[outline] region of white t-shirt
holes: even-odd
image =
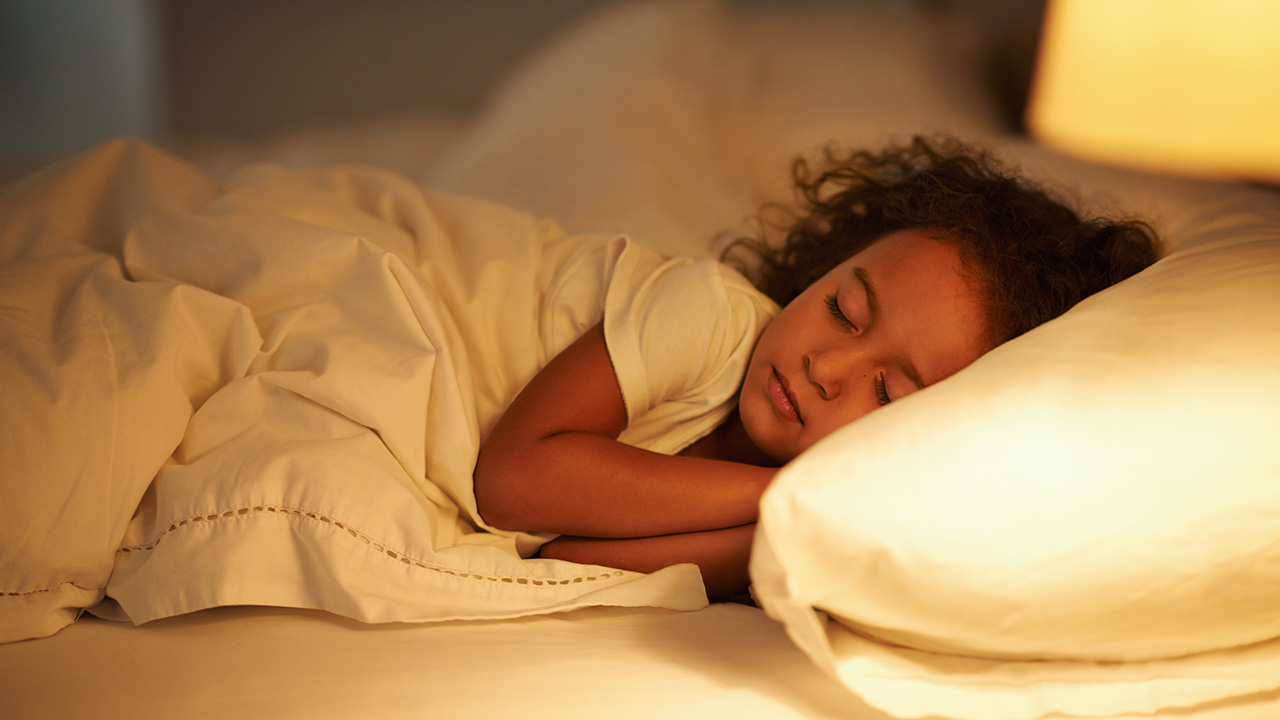
[[[425,422],[425,475],[472,526],[490,530],[493,535],[516,536],[519,552],[527,554],[551,536],[501,532],[485,524],[476,507],[472,479],[478,450],[512,400],[553,357],[598,323],[604,323],[606,342],[626,406],[628,426],[618,439],[635,446],[669,454],[678,452],[719,426],[735,407],[737,392],[759,333],[777,311],[776,305],[736,272],[710,259],[667,258],[645,245],[617,234],[568,234],[555,223],[477,198],[427,193],[429,212],[408,218],[415,244],[404,250],[423,279],[424,300],[413,316],[429,333],[438,351],[432,358],[430,394]],[[443,537],[441,543],[463,541]]]
[[[606,344],[623,396],[629,424],[618,439],[630,445],[674,455],[721,424],[736,405],[737,394],[758,336],[779,308],[739,273],[711,259],[667,258],[624,236],[583,241],[583,249],[562,266],[548,289],[547,306],[551,324],[545,337],[562,347],[603,317]]]

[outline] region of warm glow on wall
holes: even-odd
[[[1268,0],[1049,0],[1028,121],[1033,133],[1044,142],[1091,159],[1179,173],[1280,181],[1280,1]]]

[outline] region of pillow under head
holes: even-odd
[[[1166,203],[1161,215],[1175,250],[1151,268],[1083,302],[1060,318],[1007,343],[948,380],[885,408],[830,436],[785,468],[764,499],[752,571],[760,601],[820,663],[838,665],[864,653],[839,656],[838,625],[815,631],[814,609],[880,647],[901,646],[934,654],[984,659],[1030,679],[1055,660],[1098,669],[1227,653],[1211,677],[1193,675],[1175,703],[1184,705],[1276,687],[1229,653],[1280,638],[1280,231],[1280,204],[1265,193],[1225,186],[1198,188]],[[1107,698],[1108,712],[1143,712],[1154,696],[1149,686],[1129,693],[1069,682],[1054,697],[1087,691]],[[983,718],[974,708],[935,706],[931,712]]]

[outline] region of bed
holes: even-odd
[[[831,143],[858,148],[940,131],[979,142],[1086,207],[1150,218],[1168,240],[1169,255],[1156,266],[990,354],[958,375],[835,434],[791,464],[765,498],[752,564],[753,599],[708,605],[691,567],[646,575],[518,558],[525,537],[464,532],[441,508],[463,505],[457,487],[422,488],[394,479],[425,462],[385,415],[411,355],[370,358],[359,397],[342,399],[315,377],[279,381],[292,397],[342,413],[283,411],[272,393],[243,390],[276,435],[218,423],[212,389],[243,372],[253,348],[301,335],[297,321],[273,335],[218,298],[172,290],[148,306],[104,279],[87,295],[155,321],[130,337],[142,391],[96,393],[88,380],[59,393],[64,378],[91,378],[114,348],[63,348],[38,366],[5,358],[15,383],[4,413],[3,590],[6,642],[0,645],[0,706],[5,717],[550,717],[943,718],[961,720],[1067,717],[1258,720],[1280,716],[1280,322],[1280,196],[1271,188],[1152,175],[1083,163],[1006,132],[978,74],[980,45],[966,24],[897,4],[728,7],[708,1],[617,4],[558,35],[510,76],[472,123],[426,117],[286,136],[267,145],[174,142],[167,153],[131,142],[112,143],[5,190],[4,249],[43,247],[36,259],[78,278],[97,270],[65,254],[66,243],[129,244],[133,280],[203,272],[238,298],[271,297],[274,262],[356,289],[332,311],[342,333],[412,347],[403,327],[367,319],[418,310],[418,297],[382,291],[412,284],[402,258],[445,246],[354,248],[331,232],[377,235],[369,215],[400,228],[444,227],[455,233],[539,234],[551,217],[568,233],[625,233],[667,254],[706,255],[749,225],[762,202],[786,201],[789,159]],[[210,248],[297,232],[298,223],[325,229],[329,256],[276,249],[240,267],[167,254],[166,236],[218,233]],[[275,501],[220,482],[248,442],[284,445],[316,431],[355,453],[273,454],[263,473],[283,489]],[[4,307],[12,319],[40,296],[55,316],[94,326],[114,320],[59,285],[24,280],[14,260],[5,262]],[[58,466],[81,494],[34,520],[25,481]],[[134,183],[151,219],[112,236],[121,177]],[[387,481],[354,497],[332,473],[355,456]],[[127,401],[109,421],[116,438],[91,436],[66,419],[97,418],[101,399]],[[428,419],[408,428],[465,446],[468,439]],[[218,197],[221,211],[193,222],[181,212]],[[5,337],[9,349],[36,333],[34,321]],[[350,361],[335,342],[324,352],[333,368]],[[493,261],[458,249],[451,263]],[[311,495],[297,500],[297,475],[309,477]],[[362,417],[363,435],[331,417]],[[192,351],[217,345],[216,363]],[[413,551],[415,532],[437,541]],[[214,463],[205,477],[180,470]],[[204,583],[209,566],[227,577]]]

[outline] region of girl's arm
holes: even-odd
[[[631,539],[605,539],[562,536],[544,545],[540,552],[542,557],[601,565],[640,572],[652,572],[667,566],[684,562],[693,562],[700,567],[709,600],[724,600],[742,592],[749,586],[748,565],[755,523],[726,529]]]
[[[602,326],[596,326],[552,360],[513,401],[481,448],[474,476],[476,498],[482,517],[496,527],[596,538],[636,538],[738,527],[756,521],[760,496],[778,470],[725,461],[666,455],[629,446],[616,440],[627,424],[622,394],[606,349]]]

